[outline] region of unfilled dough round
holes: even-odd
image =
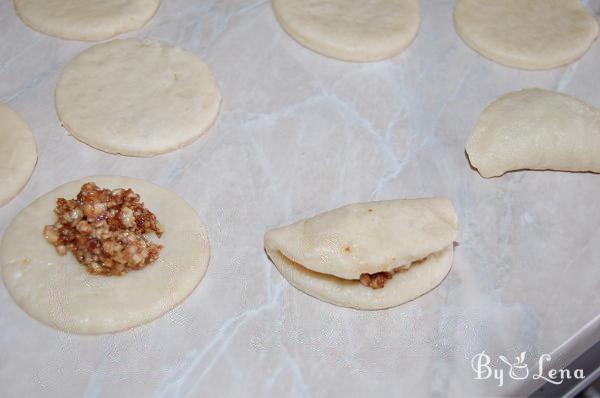
[[[185,201],[169,190],[145,181],[127,177],[95,176],[65,184],[39,198],[17,215],[5,232],[0,247],[0,260],[4,282],[10,294],[17,304],[32,317],[47,325],[65,331],[78,334],[100,334],[120,331],[146,323],[159,317],[179,304],[193,291],[204,275],[208,265],[210,249],[206,229],[197,214]],[[102,188],[131,188],[140,195],[147,208],[155,213],[165,230],[162,238],[149,237],[163,246],[159,260],[143,269],[129,272],[123,276],[92,275],[69,253],[65,256],[59,256],[52,245],[46,242],[42,232],[45,225],[55,223],[54,207],[56,199],[60,197],[71,198],[77,195],[84,182],[94,181]]]
[[[3,206],[18,194],[28,181],[33,171],[37,161],[37,152],[34,138],[29,128],[20,115],[4,104],[0,102],[0,187],[0,206]]]
[[[324,0],[320,1],[308,0],[273,0],[273,8],[281,25],[293,38],[306,47],[323,55],[343,60],[361,62],[374,61],[392,57],[408,47],[416,35],[419,27],[420,18],[419,11],[419,0]]]
[[[180,148],[194,141],[212,125],[219,112],[221,97],[219,87],[208,66],[194,54],[179,48],[157,42],[126,39],[95,45],[74,58],[65,68],[58,81],[55,94],[56,109],[63,125],[73,136],[91,146],[107,152],[133,156],[152,156]]]
[[[15,9],[18,15],[28,26],[37,31],[53,36],[66,39],[90,41],[105,40],[121,33],[140,28],[151,19],[156,12],[160,4],[160,0],[14,0]]]
[[[553,68],[573,62],[582,56],[589,48],[598,34],[598,25],[594,17],[588,14],[578,0],[458,0],[454,14],[456,28],[459,34],[468,45],[484,56],[507,66],[533,70]]]
[[[267,248],[267,253],[279,271],[293,286],[306,293],[323,301],[341,306],[365,310],[375,310],[393,307],[414,299],[430,291],[442,282],[451,269],[453,256],[453,247],[451,246],[438,253],[432,255],[422,263],[411,266],[407,271],[395,274],[381,289],[374,289],[364,286],[357,280],[348,280],[329,275],[316,272],[291,261],[279,252]]]

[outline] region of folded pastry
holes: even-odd
[[[457,218],[452,203],[446,198],[394,200],[351,204],[284,227],[268,231],[265,236],[265,250],[282,275],[295,287],[321,300],[338,305],[360,309],[382,309],[398,305],[422,295],[437,286],[446,276],[452,265],[454,240],[457,232]]]
[[[574,98],[560,93],[539,89],[527,89],[507,94],[490,104],[482,113],[466,145],[466,150],[471,163],[484,178],[499,176],[508,171],[524,169],[590,172],[600,173],[600,110]]]

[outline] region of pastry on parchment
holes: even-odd
[[[425,198],[358,203],[345,206],[287,226],[268,231],[265,236],[265,248],[268,255],[284,277],[297,288],[323,301],[342,306],[368,310],[381,309],[396,306],[420,296],[434,288],[446,277],[452,265],[454,242],[457,231],[457,217],[452,203],[446,198]]]
[[[490,104],[482,113],[467,142],[466,149],[471,165],[484,177],[493,177],[500,176],[509,171],[525,169],[538,170],[550,170],[600,173],[600,110],[568,95],[541,89],[534,88],[508,93]]]

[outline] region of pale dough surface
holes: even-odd
[[[285,278],[297,288],[317,298],[337,305],[363,309],[380,309],[398,305],[422,295],[439,284],[449,272],[452,263],[453,245],[457,230],[457,219],[453,205],[447,198],[429,198],[425,199],[394,200],[351,204],[284,227],[269,231],[265,236],[265,248],[270,258]],[[392,270],[423,259],[427,260],[412,265],[408,270],[395,274],[382,289],[374,289],[362,285],[358,280],[362,273],[373,273]]]
[[[374,61],[392,57],[408,47],[416,35],[419,27],[420,19],[419,0],[325,0],[321,1],[307,0],[273,0],[273,9],[281,25],[293,38],[306,47],[323,55],[343,60],[361,62]]]
[[[598,25],[594,17],[586,12],[578,0],[459,0],[456,5],[454,15],[457,32],[468,45],[484,56],[507,66],[533,70],[553,68],[573,62],[582,56],[589,48],[598,34]]]
[[[32,317],[45,324],[64,331],[79,334],[100,334],[120,331],[146,323],[159,317],[179,304],[193,291],[204,275],[208,265],[210,249],[206,229],[197,214],[186,202],[171,191],[145,181],[126,177],[95,176],[65,184],[39,198],[17,215],[5,232],[0,247],[0,261],[4,283],[15,302]],[[108,277],[89,274],[75,259],[71,253],[59,257],[53,246],[47,243],[42,233],[43,227],[55,221],[54,208],[57,197],[72,198],[78,193],[83,182],[94,181],[101,187],[111,188],[130,187],[140,195],[147,208],[154,212],[165,229],[162,238],[150,237],[164,246],[158,261],[142,270],[130,272],[120,277]]]
[[[28,126],[19,114],[3,103],[0,104],[0,206],[3,206],[18,194],[28,181],[33,171],[37,161],[37,152],[35,140]]]
[[[99,44],[86,50],[72,60],[64,69],[57,84],[55,95],[56,108],[60,119],[64,126],[73,136],[89,145],[106,152],[132,156],[152,156],[180,148],[194,141],[210,127],[218,116],[221,99],[220,89],[209,67],[194,54],[182,49],[157,42],[128,39]]]
[[[40,32],[53,36],[66,39],[90,41],[105,40],[121,33],[140,28],[154,16],[160,4],[160,0],[14,0],[15,9],[20,18],[31,28]]]
[[[365,286],[356,280],[348,280],[325,274],[312,271],[291,261],[279,252],[267,249],[267,253],[283,276],[296,288],[320,300],[340,306],[366,310],[384,309],[399,305],[423,295],[440,284],[451,269],[453,256],[453,247],[451,246],[431,256],[424,262],[412,266],[405,272],[396,273],[381,289],[374,289]]]
[[[490,104],[482,113],[467,143],[466,150],[471,163],[483,177],[498,177],[508,171],[524,169],[590,172],[600,173],[600,110],[570,96],[541,89],[527,89],[507,94]]]
[[[454,208],[450,200],[446,198],[427,198],[425,199],[404,199],[350,204],[286,226],[268,231],[265,236],[265,246],[271,249],[280,251],[287,257],[311,270],[347,279],[358,279],[362,273],[373,273],[392,270],[400,266],[422,259],[451,245],[454,240],[457,229],[457,219]]]

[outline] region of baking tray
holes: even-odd
[[[554,89],[600,107],[600,45],[597,41],[583,58],[570,66],[547,71],[531,72],[508,68],[482,58],[462,42],[453,29],[452,1],[422,1],[422,26],[413,44],[400,55],[383,62],[360,64],[330,60],[301,47],[278,26],[268,1],[215,1],[167,0],[144,29],[120,36],[156,39],[191,50],[210,64],[222,88],[222,111],[216,125],[193,145],[169,154],[147,159],[113,156],[88,147],[68,135],[57,120],[52,98],[58,75],[67,62],[91,44],[50,38],[29,29],[15,16],[11,1],[0,2],[0,101],[7,102],[29,122],[38,143],[39,160],[32,179],[19,196],[0,210],[0,231],[27,203],[64,182],[95,174],[119,174],[143,178],[169,188],[185,198],[200,214],[208,228],[213,253],[207,274],[197,289],[183,304],[156,321],[124,333],[94,337],[80,337],[57,332],[29,318],[12,301],[4,287],[0,287],[0,388],[2,397],[41,396],[168,396],[398,396],[444,396],[529,394],[539,386],[532,380],[516,381],[476,380],[471,358],[484,351],[498,367],[500,354],[510,359],[526,351],[526,363],[533,366],[541,355],[564,352],[574,359],[598,339],[600,299],[600,177],[586,173],[516,172],[497,179],[483,179],[470,167],[463,150],[468,136],[484,106],[507,92],[527,87]],[[324,304],[291,287],[269,262],[262,248],[264,231],[350,202],[435,195],[450,196],[457,209],[460,225],[453,269],[441,286],[425,296],[389,311],[362,312]],[[599,18],[600,0],[584,3]]]

